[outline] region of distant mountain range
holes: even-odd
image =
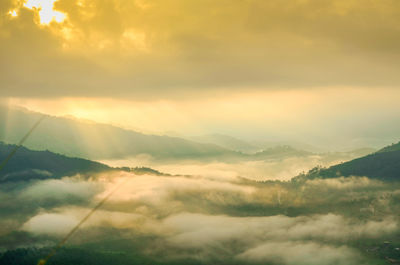
[[[255,157],[264,158],[284,158],[291,157],[308,156],[314,154],[312,153],[307,151],[301,150],[296,149],[290,146],[284,145],[282,146],[277,146],[269,148],[260,152],[258,152],[254,155]]]
[[[137,174],[144,174],[148,173],[160,175],[168,175],[149,168],[138,167],[136,168],[113,168],[101,163],[79,158],[73,158],[47,151],[34,151],[24,147],[21,147],[14,156],[0,172],[0,182],[15,181],[35,179],[60,178],[64,176],[71,176],[79,173],[84,174],[116,170],[121,170],[132,171]],[[334,178],[340,176],[364,176],[384,180],[400,180],[400,142],[399,143],[386,147],[374,153],[324,169],[325,168],[313,168],[309,173],[298,176],[294,179]],[[281,157],[285,155],[291,157],[295,155],[310,155],[305,151],[299,151],[293,148],[286,146],[275,148],[255,154],[263,158],[277,156]],[[5,144],[0,142],[0,161],[3,161],[16,145]]]
[[[261,148],[242,140],[227,135],[215,134],[184,139],[177,137],[150,135],[124,129],[110,125],[102,124],[63,117],[55,117],[47,115],[45,119],[25,143],[26,147],[35,150],[45,150],[73,157],[78,157],[95,160],[124,159],[140,155],[149,156],[154,159],[163,160],[212,160],[233,162],[237,161],[283,159],[290,157],[302,157],[317,155],[328,161],[346,161],[374,151],[370,149],[365,149],[349,152],[321,153],[317,154],[287,145],[272,145],[267,148]],[[16,144],[38,119],[43,115],[23,109],[0,106],[0,141],[7,143]]]
[[[266,149],[269,149],[281,146],[289,146],[299,150],[303,150],[314,153],[321,153],[327,151],[323,149],[309,144],[293,141],[260,141],[262,140],[254,141],[248,141],[236,138],[228,135],[222,134],[205,134],[207,135],[195,136],[187,137],[187,139],[201,143],[215,144],[228,149],[236,151],[243,152],[249,154],[260,152]]]
[[[228,135],[220,134],[208,134],[206,135],[189,137],[188,139],[194,141],[201,143],[205,143],[218,145],[227,149],[228,149],[240,152],[249,153],[254,153],[263,149],[256,145],[250,144],[250,143],[234,137]]]
[[[384,180],[400,180],[400,141],[399,143],[388,146],[374,153],[362,157],[327,168],[315,168],[306,174],[296,177],[297,180],[304,179],[327,178],[334,178],[340,176],[348,177],[349,176],[364,176],[375,179]]]
[[[241,154],[213,144],[203,144],[175,137],[152,135],[148,135],[133,131],[124,129],[109,125],[83,121],[70,118],[46,116],[46,118],[35,131],[31,136],[25,145],[30,148],[37,150],[49,150],[54,152],[76,157],[81,157],[89,159],[110,159],[131,157],[143,154],[149,155],[157,159],[176,159],[185,158],[194,159],[209,158],[225,156],[237,156]],[[8,143],[17,143],[30,128],[42,115],[37,113],[21,109],[0,107],[0,141]]]

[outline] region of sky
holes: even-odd
[[[332,145],[358,142],[362,145],[381,145],[395,140],[400,134],[399,86],[400,82],[400,2],[396,0],[243,0],[237,1],[183,0],[2,0],[0,4],[0,97],[13,104],[55,115],[72,115],[81,118],[110,123],[150,133],[168,133],[186,134],[224,133],[248,139],[293,140],[319,144],[328,142]]]

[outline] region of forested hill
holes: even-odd
[[[297,177],[297,179],[302,178],[307,178],[311,179],[316,178],[334,178],[340,176],[364,176],[375,179],[396,181],[394,180],[400,180],[400,141],[399,143],[388,146],[372,154],[343,163],[331,167],[326,169],[318,169],[318,168],[311,170],[308,174]]]
[[[400,141],[399,143],[393,144],[385,147],[378,151],[378,153],[388,152],[399,151],[400,151]]]
[[[96,162],[79,158],[73,158],[47,151],[36,151],[30,150],[24,147],[20,147],[13,157],[8,162],[0,172],[0,182],[11,181],[34,179],[56,178],[60,178],[64,176],[70,176],[79,173],[102,172],[100,171],[113,170],[109,166]],[[15,145],[10,145],[0,142],[0,161],[3,161],[15,147]]]

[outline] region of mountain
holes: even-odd
[[[171,175],[146,167],[138,167],[130,168],[128,167],[114,168],[104,164],[84,159],[65,156],[48,151],[37,151],[31,150],[25,147],[21,146],[15,154],[0,171],[0,182],[17,181],[36,179],[55,179],[67,176],[72,176],[78,174],[84,174],[95,173],[118,170],[127,171],[131,172],[137,175],[141,175],[148,174],[160,176],[169,176]],[[5,159],[16,146],[0,142],[0,163]]]
[[[400,142],[398,143],[394,143],[391,145],[385,147],[379,150],[378,153],[391,152],[400,151]]]
[[[94,160],[101,160],[124,159],[140,155],[160,160],[214,160],[230,162],[248,160],[280,159],[292,156],[297,157],[302,156],[304,157],[315,154],[300,148],[296,148],[286,145],[277,145],[257,153],[258,147],[236,138],[219,134],[215,134],[202,137],[196,141],[176,137],[145,134],[109,125],[63,117],[47,116],[24,144],[28,148],[36,150],[47,150],[73,157],[79,157]],[[17,143],[43,114],[33,112],[23,109],[0,106],[0,141],[13,144]],[[334,158],[341,161],[352,159],[358,155],[337,153]],[[330,158],[334,154],[328,154]]]
[[[372,154],[333,166],[326,169],[322,168],[314,168],[307,174],[296,177],[297,179],[301,179],[308,178],[306,179],[321,178],[334,178],[340,176],[364,176],[375,179],[392,181],[396,180],[400,180],[400,141],[399,143],[388,146]]]
[[[232,150],[247,153],[253,153],[258,151],[262,148],[260,148],[247,142],[231,136],[222,134],[206,134],[208,135],[197,136],[193,136],[188,139],[194,141],[201,143],[212,144],[213,144]]]
[[[53,153],[49,151],[36,151],[30,150],[24,147],[20,147],[13,157],[8,162],[0,172],[0,182],[36,179],[59,178],[65,176],[71,176],[80,173],[93,173],[112,170],[109,166],[96,162],[91,161],[84,159],[67,157],[63,155]],[[0,161],[3,161],[15,147],[15,145],[10,145],[0,142]]]
[[[269,159],[278,158],[278,159],[290,157],[295,157],[308,156],[314,154],[312,153],[307,151],[301,150],[299,150],[287,145],[281,145],[283,146],[278,146],[272,147],[262,151],[255,154],[254,153],[254,157],[261,159]]]
[[[267,149],[279,146],[290,146],[296,149],[300,150],[304,150],[310,152],[317,153],[326,152],[330,150],[312,145],[306,143],[295,141],[284,141],[278,140],[274,141],[254,140],[256,141],[252,141],[249,143],[260,148],[261,149]]]
[[[240,156],[240,154],[219,146],[212,144],[203,144],[175,137],[142,134],[131,130],[128,130],[105,124],[83,121],[71,118],[47,116],[37,128],[25,144],[29,148],[37,150],[47,150],[71,156],[97,160],[104,159],[111,159],[131,157],[144,154],[151,156],[157,159],[168,159],[187,158],[192,159],[211,158],[225,156]],[[0,124],[6,124],[0,127],[0,141],[16,144],[31,127],[43,114],[15,108],[0,107]]]
[[[365,156],[373,153],[377,151],[377,149],[368,147],[364,147],[366,148],[359,148],[345,152],[334,152],[337,153],[344,153],[350,155],[350,156],[359,157]]]

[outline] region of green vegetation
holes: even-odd
[[[0,189],[0,265],[21,265],[36,264],[39,259],[44,257],[66,232],[69,222],[74,223],[98,202],[100,196],[115,185],[114,179],[129,177],[130,181],[85,224],[50,261],[48,265],[157,264],[173,265],[186,264],[260,264],[283,265],[304,264],[379,265],[400,263],[400,221],[396,213],[400,212],[400,183],[391,172],[400,172],[398,165],[399,151],[394,150],[376,153],[326,169],[318,167],[289,181],[254,181],[239,177],[172,175],[147,167],[123,168],[112,168],[96,162],[55,154],[48,151],[32,151],[22,147],[1,174],[3,180]],[[298,150],[284,146],[262,152],[262,156],[285,155],[291,156]],[[0,143],[0,159],[14,146]],[[366,174],[355,176],[359,171]]]
[[[330,167],[331,168],[315,168],[311,170],[306,174],[301,175],[295,178],[296,180],[304,179],[327,178],[334,178],[342,176],[348,177],[349,176],[365,176],[374,179],[387,180],[391,181],[400,180],[400,143],[397,143],[390,146],[386,147],[375,153]]]
[[[113,169],[103,164],[84,159],[67,157],[63,155],[57,154],[47,151],[32,151],[22,146],[15,155],[0,172],[0,182],[37,179],[60,178],[64,176],[71,176],[80,173],[85,174],[103,172]],[[15,146],[13,145],[7,145],[1,142],[0,143],[0,161],[4,160]]]

